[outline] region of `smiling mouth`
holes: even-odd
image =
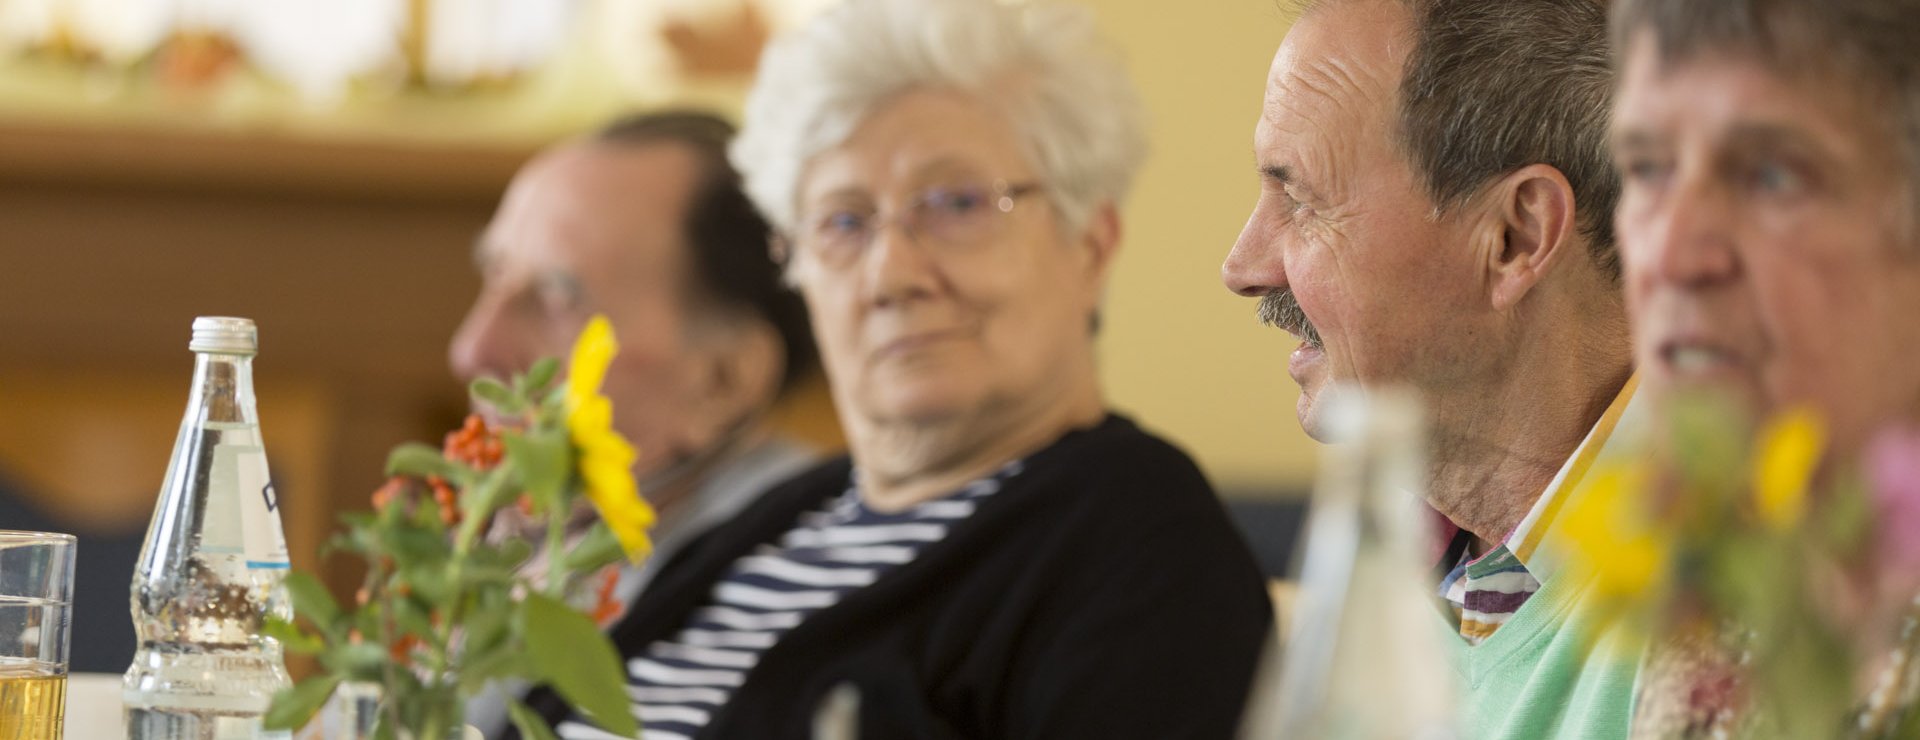
[[[1737,353],[1725,347],[1695,340],[1666,341],[1658,347],[1657,358],[1668,374],[1680,378],[1703,378],[1727,375],[1738,371],[1744,364],[1743,358]]]

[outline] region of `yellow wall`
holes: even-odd
[[[1102,368],[1113,403],[1188,448],[1221,488],[1236,491],[1299,489],[1310,484],[1316,449],[1300,430],[1293,411],[1298,390],[1285,373],[1286,358],[1295,344],[1286,334],[1257,324],[1253,301],[1230,294],[1220,283],[1218,270],[1258,193],[1250,145],[1268,64],[1290,22],[1286,4],[1272,0],[1207,0],[1178,4],[1155,0],[1082,0],[1095,9],[1101,28],[1122,47],[1150,111],[1153,152],[1127,207],[1127,234],[1109,298]]]

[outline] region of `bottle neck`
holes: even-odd
[[[251,374],[252,355],[197,353],[192,394],[188,405],[199,422],[257,424],[257,413]]]

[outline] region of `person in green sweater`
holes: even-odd
[[[1311,437],[1328,442],[1315,403],[1331,383],[1400,384],[1418,389],[1427,403],[1434,443],[1426,498],[1447,546],[1435,561],[1434,617],[1461,688],[1460,730],[1470,738],[1616,738],[1627,736],[1641,647],[1604,622],[1588,571],[1555,563],[1563,507],[1580,496],[1588,469],[1608,454],[1615,427],[1635,419],[1633,366],[1610,219],[1618,187],[1606,154],[1610,76],[1605,5],[1593,0],[1321,0],[1304,9],[1273,60],[1253,141],[1261,195],[1221,271],[1228,288],[1257,299],[1260,319],[1299,338],[1287,370],[1301,388],[1297,415]]]

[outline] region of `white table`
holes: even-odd
[[[68,677],[67,706],[65,717],[65,736],[77,740],[122,740],[126,738],[121,700],[122,675],[118,674],[72,673]]]
[[[67,709],[65,717],[65,737],[75,740],[126,740],[121,697],[122,674],[74,673],[68,677]],[[294,736],[299,740],[319,740],[322,736],[320,720],[316,720]],[[481,734],[469,726],[467,730],[469,740],[479,740]]]
[[[121,695],[122,674],[74,673],[69,675],[65,724],[65,737],[74,740],[127,740]],[[303,740],[321,737],[317,729],[311,727],[295,736]]]

